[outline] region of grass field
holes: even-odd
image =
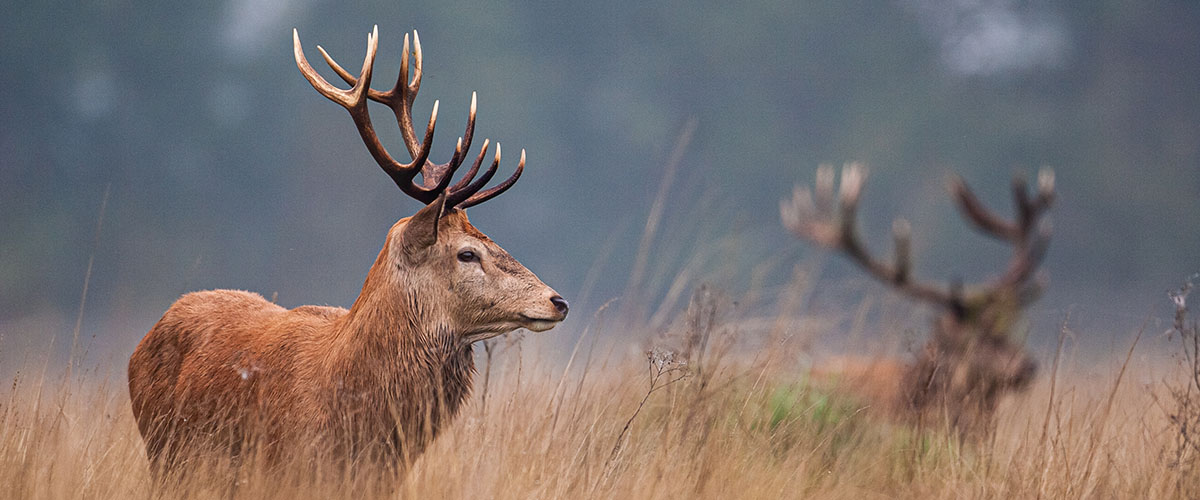
[[[962,445],[936,429],[919,432],[899,420],[872,411],[869,400],[824,388],[787,357],[763,355],[777,350],[745,348],[730,328],[715,328],[702,351],[684,364],[674,351],[658,349],[652,358],[631,347],[607,350],[591,347],[589,339],[604,335],[600,328],[586,337],[568,363],[553,363],[540,349],[545,337],[499,339],[491,348],[491,362],[481,353],[473,400],[455,422],[386,494],[403,498],[1015,498],[1194,498],[1200,491],[1200,476],[1195,467],[1177,465],[1179,430],[1168,417],[1171,400],[1164,383],[1180,373],[1173,358],[1134,350],[1134,357],[1121,352],[1099,361],[1064,356],[1056,369],[1048,358],[1033,388],[1004,402],[992,441]],[[0,480],[5,498],[146,498],[154,496],[150,474],[130,410],[122,367],[106,367],[114,376],[94,371],[44,378],[38,369],[23,371],[11,383],[0,410]],[[322,498],[344,496],[361,480],[351,469],[281,477],[244,472],[232,495],[239,498]],[[230,493],[229,482],[201,475],[160,492],[163,497],[218,498]]]

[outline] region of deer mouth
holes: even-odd
[[[533,317],[523,314],[521,314],[522,326],[528,330],[535,332],[542,332],[552,328],[562,321],[562,318],[543,318]]]

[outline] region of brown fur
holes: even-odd
[[[1037,362],[1022,343],[1013,340],[1010,326],[1002,330],[958,319],[953,314],[944,313],[935,323],[933,332],[914,362],[908,365],[903,375],[899,403],[922,425],[945,425],[964,438],[977,440],[987,437],[991,431],[996,408],[1004,395],[1025,391],[1037,373]],[[1021,313],[1018,309],[1006,312],[1014,317]]]
[[[900,408],[901,379],[908,369],[908,364],[898,359],[883,357],[836,356],[813,366],[809,373],[809,379],[815,385],[831,389],[850,396],[867,407],[871,412],[886,415],[895,415]]]
[[[1022,345],[1011,342],[1004,336],[979,334],[973,327],[956,323],[951,315],[945,315],[936,322],[935,331],[913,361],[894,358],[839,357],[815,366],[810,373],[811,380],[862,400],[875,413],[892,416],[924,426],[945,427],[951,429],[960,437],[974,440],[986,437],[991,428],[995,410],[1002,396],[1026,389],[1036,375],[1037,363]]]
[[[1037,371],[1037,362],[1022,343],[1013,338],[1014,320],[1021,316],[1019,302],[1004,300],[977,300],[968,303],[962,319],[953,311],[943,311],[935,321],[929,338],[914,359],[849,357],[835,358],[812,369],[812,380],[860,398],[874,410],[923,426],[948,428],[961,438],[977,440],[987,437],[992,427],[996,408],[1004,395],[1024,391],[1033,380]]]
[[[134,414],[155,469],[174,468],[207,455],[238,459],[249,451],[271,463],[323,454],[354,460],[366,458],[397,466],[419,454],[468,397],[474,372],[471,343],[522,327],[545,331],[566,316],[550,300],[556,293],[469,223],[464,212],[455,208],[439,218],[440,207],[436,201],[414,216],[395,223],[352,308],[304,306],[289,310],[244,291],[218,290],[189,293],[174,303],[140,343],[129,361],[130,393]],[[461,262],[456,256],[466,248],[481,257],[478,262]]]

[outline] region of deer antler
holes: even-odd
[[[1009,243],[1013,246],[1013,252],[1004,273],[987,287],[991,294],[997,290],[1015,289],[1021,298],[1020,304],[1032,303],[1045,284],[1038,280],[1030,281],[1045,255],[1051,236],[1050,222],[1041,220],[1052,204],[1055,196],[1053,171],[1047,167],[1039,171],[1036,192],[1031,199],[1026,181],[1022,175],[1015,175],[1012,182],[1012,192],[1016,214],[1015,221],[1005,220],[986,208],[982,204],[962,179],[956,175],[951,181],[950,188],[963,214],[983,233]]]
[[[513,185],[522,174],[525,163],[525,153],[523,149],[517,169],[508,179],[489,189],[480,191],[494,175],[501,159],[501,148],[497,142],[494,158],[488,169],[477,180],[475,177],[487,154],[489,142],[486,138],[477,157],[461,180],[450,187],[450,181],[470,148],[474,130],[476,114],[476,96],[473,92],[466,129],[449,161],[439,164],[428,160],[437,117],[438,104],[436,100],[422,141],[418,141],[412,118],[412,106],[422,78],[422,53],[417,32],[413,32],[415,62],[411,81],[406,81],[409,73],[409,38],[405,36],[400,71],[395,86],[386,92],[369,88],[378,44],[378,26],[368,35],[367,51],[360,75],[356,78],[334,61],[322,47],[317,47],[327,63],[351,88],[347,90],[339,89],[321,77],[307,61],[297,31],[293,32],[295,60],[301,72],[317,91],[348,110],[368,150],[379,165],[406,194],[426,204],[430,203],[443,193],[447,195],[446,208],[474,206],[500,194]],[[368,99],[387,105],[393,112],[413,162],[405,164],[396,161],[378,139],[367,109]],[[419,184],[413,180],[419,172],[423,181]]]
[[[907,221],[898,218],[893,224],[894,260],[890,263],[872,256],[859,237],[857,230],[856,211],[867,176],[866,168],[859,164],[849,164],[842,169],[840,188],[835,207],[833,166],[823,165],[818,168],[814,191],[805,186],[797,186],[791,199],[780,203],[782,223],[796,235],[822,246],[839,251],[864,268],[872,275],[911,296],[946,308],[961,318],[973,304],[983,305],[1012,297],[1020,307],[1033,301],[1043,286],[1038,280],[1030,281],[1044,256],[1050,237],[1049,223],[1038,224],[1054,199],[1054,176],[1050,169],[1039,172],[1037,193],[1031,198],[1025,181],[1019,176],[1014,179],[1012,189],[1017,212],[1015,220],[1009,221],[986,209],[961,178],[954,177],[950,187],[965,217],[984,233],[1012,244],[1013,252],[1004,273],[994,280],[975,287],[971,297],[964,299],[961,284],[945,287],[916,280],[911,275],[911,229]]]

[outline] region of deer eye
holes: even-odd
[[[470,250],[461,250],[457,255],[458,260],[465,263],[474,262],[479,262],[480,260],[479,256],[474,251]]]

